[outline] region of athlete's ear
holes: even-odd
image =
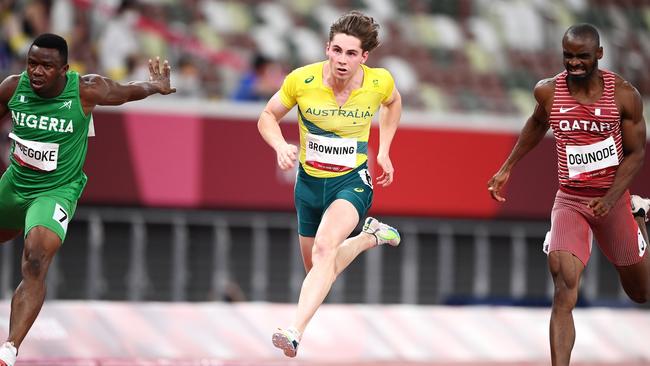
[[[65,76],[67,72],[69,69],[69,64],[67,64],[63,65],[60,69],[60,72],[58,73],[62,76]]]
[[[361,64],[364,64],[367,60],[369,56],[369,51],[362,51],[362,55]]]

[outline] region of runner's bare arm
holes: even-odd
[[[390,151],[390,147],[400,121],[402,106],[401,95],[395,86],[391,95],[381,106],[379,118],[380,134],[379,151],[377,155],[377,162],[383,172],[377,178],[377,183],[385,187],[391,184],[394,179],[394,169],[389,155]]]
[[[167,61],[165,59],[161,71],[160,62],[157,57],[155,60],[149,60],[150,81],[133,81],[126,84],[121,84],[101,75],[92,74],[83,76],[81,80],[80,92],[85,111],[87,111],[97,105],[120,105],[132,101],[143,99],[153,94],[159,93],[164,95],[176,92],[176,89],[170,86],[170,76],[171,70]]]
[[[0,119],[1,121],[8,112],[8,104],[14,93],[17,87],[20,77],[19,75],[11,75],[3,80],[0,84]]]
[[[641,169],[643,165],[645,156],[646,134],[646,126],[643,114],[643,104],[641,96],[636,88],[624,80],[617,84],[616,91],[616,98],[621,115],[621,122],[622,144],[624,157],[616,172],[613,184],[601,199],[592,200],[589,205],[593,210],[596,216],[605,215],[614,204],[628,188],[634,178]]]
[[[506,200],[500,193],[502,188],[508,180],[512,168],[529,152],[540,142],[548,130],[550,126],[548,119],[550,114],[548,102],[553,99],[554,85],[553,79],[544,79],[537,84],[534,90],[534,95],[537,103],[532,114],[527,120],[516,143],[508,157],[499,170],[488,182],[488,189],[493,199],[502,202]]]
[[[282,170],[293,168],[297,157],[297,147],[287,143],[283,136],[279,125],[280,121],[289,111],[282,103],[278,91],[268,102],[261,114],[258,121],[258,129],[261,135],[268,145],[272,147],[276,152],[278,165]]]

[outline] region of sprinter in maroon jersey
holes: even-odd
[[[557,148],[559,186],[551,216],[551,231],[548,261],[555,287],[550,325],[550,342],[552,366],[569,365],[571,352],[576,338],[572,312],[577,300],[580,277],[590,257],[592,232],[606,258],[616,267],[624,290],[633,301],[644,304],[650,295],[650,260],[646,254],[647,233],[644,220],[648,210],[647,201],[636,197],[635,212],[644,212],[635,219],[631,211],[631,200],[628,187],[643,165],[645,153],[646,135],[642,98],[636,88],[616,74],[598,67],[598,61],[604,55],[597,29],[588,23],[570,26],[562,38],[563,60],[566,70],[551,78],[541,80],[533,90],[537,104],[533,113],[528,119],[512,152],[499,170],[488,182],[488,189],[493,198],[501,203],[506,199],[500,193],[516,163],[540,142],[550,127],[553,131]]]

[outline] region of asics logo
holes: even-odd
[[[574,106],[570,108],[565,108],[562,106],[560,107],[559,112],[561,113],[565,113],[570,111],[578,107],[577,105],[575,106]]]

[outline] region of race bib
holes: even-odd
[[[15,141],[14,158],[22,165],[35,170],[46,171],[53,171],[57,168],[59,144],[51,143],[43,143],[35,141],[24,140],[18,137],[14,134],[10,132],[9,137]]]
[[[357,156],[357,140],[353,138],[333,138],[311,134],[308,133],[306,137],[306,164],[322,170],[337,171],[337,172],[351,170],[356,168]]]
[[[617,166],[619,162],[616,146],[612,135],[604,140],[590,145],[574,146],[566,145],[566,151],[567,165],[570,179],[576,177],[582,174],[596,171],[613,166]]]

